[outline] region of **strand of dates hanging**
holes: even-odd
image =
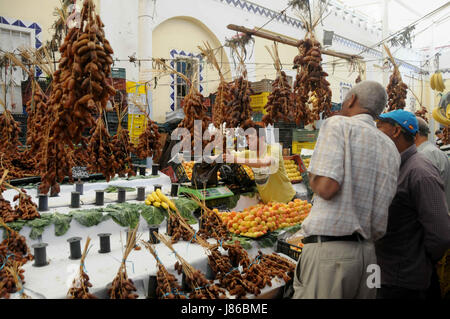
[[[268,98],[268,102],[265,107],[267,113],[262,120],[265,125],[273,124],[279,121],[290,122],[294,119],[295,113],[295,105],[292,96],[292,89],[287,79],[287,75],[281,68],[281,62],[279,56],[277,43],[275,41],[272,51],[267,45],[266,47],[274,62],[274,66],[277,72],[277,77],[272,85],[273,90],[272,91]]]
[[[200,271],[191,266],[186,260],[179,255],[173,247],[169,240],[164,236],[160,234],[155,233],[155,236],[173,252],[178,260],[175,266],[175,270],[177,270],[179,274],[184,273],[186,280],[186,284],[191,290],[189,297],[191,299],[225,299],[225,291],[211,281],[206,279],[205,275]]]
[[[74,162],[72,158],[74,147],[83,141],[83,133],[87,130],[101,125],[97,120],[97,124],[94,119],[97,114],[100,118],[99,112],[104,111],[110,96],[116,94],[115,89],[107,83],[106,79],[110,77],[113,51],[107,39],[105,39],[104,26],[99,16],[95,14],[93,0],[85,0],[81,12],[81,19],[80,28],[74,28],[70,29],[60,49],[61,59],[58,68],[53,77],[53,85],[49,103],[50,111],[55,115],[47,133],[44,154],[46,159],[41,165],[42,182],[39,189],[43,193],[47,193],[49,188],[59,183],[67,176],[71,179],[71,168]],[[110,171],[106,171],[109,176]]]
[[[393,64],[394,70],[390,78],[389,83],[387,87],[388,99],[388,107],[387,112],[389,112],[400,109],[404,109],[406,105],[406,100],[408,87],[403,81],[397,64],[388,47],[385,44],[384,47],[392,64]]]
[[[127,238],[126,248],[124,252],[121,264],[117,274],[108,290],[108,294],[111,299],[137,299],[138,295],[135,293],[137,290],[132,279],[128,278],[126,264],[127,259],[129,255],[134,248],[137,239],[136,235],[139,224],[130,232],[130,234]]]
[[[85,261],[88,251],[89,246],[91,239],[89,236],[86,241],[82,256],[80,262],[80,266],[78,278],[74,279],[71,287],[68,292],[68,299],[97,299],[96,296],[89,292],[89,288],[93,285],[89,282],[90,278],[85,271]]]
[[[227,107],[228,111],[224,119],[228,128],[239,128],[246,129],[254,125],[251,115],[250,97],[253,93],[253,92],[247,78],[247,71],[245,65],[244,52],[242,47],[240,53],[237,46],[233,45],[231,47],[235,55],[238,59],[238,64],[237,73],[239,76],[233,81],[230,89],[232,100],[228,102]]]
[[[332,93],[330,88],[330,84],[325,78],[329,75],[323,69],[321,63],[322,59],[321,46],[319,42],[312,35],[308,36],[299,42],[299,55],[295,57],[294,64],[299,68],[294,86],[296,113],[296,121],[299,125],[301,121],[305,125],[311,124],[315,126],[314,122],[322,118],[325,119],[331,115],[331,99]]]
[[[187,299],[187,297],[183,291],[182,292],[182,287],[178,284],[177,280],[174,275],[170,274],[162,263],[157,254],[154,245],[144,241],[140,241],[149,251],[153,256],[157,263],[157,273],[156,275],[157,279],[157,283],[156,294],[158,299]]]

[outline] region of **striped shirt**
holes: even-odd
[[[386,233],[389,206],[396,193],[399,170],[401,160],[400,155],[394,143],[383,133],[377,129],[371,116],[366,114],[351,117],[335,116],[325,121],[321,128],[317,143],[308,171],[314,175],[327,177],[339,182],[340,190],[335,197],[327,201],[316,194],[311,212],[302,225],[302,232],[305,237],[313,235],[344,236],[357,232],[368,240],[374,241],[382,237]]]

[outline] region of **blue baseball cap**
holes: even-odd
[[[386,120],[392,120],[402,127],[405,130],[409,133],[413,135],[417,134],[419,127],[418,129],[419,124],[417,119],[415,115],[413,113],[403,110],[396,110],[391,112],[382,114],[378,117],[381,121]]]

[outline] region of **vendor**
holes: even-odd
[[[271,144],[266,143],[265,129],[261,126],[255,124],[254,128],[256,132],[252,135],[247,135],[247,142],[249,150],[224,154],[223,159],[225,163],[236,163],[249,166],[254,171],[255,181],[260,197],[264,203],[274,202],[287,203],[298,197],[289,179],[285,169],[282,154],[282,149],[281,145],[277,143]]]

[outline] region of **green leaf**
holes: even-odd
[[[192,200],[185,198],[180,198],[175,200],[174,201],[175,205],[178,209],[180,213],[183,218],[187,219],[188,223],[191,224],[195,224],[197,223],[197,219],[193,216],[194,211],[199,208],[199,205],[193,200]]]
[[[40,237],[44,231],[46,227],[52,224],[52,215],[50,214],[42,214],[40,218],[32,220],[27,222],[26,225],[27,226],[32,228],[29,237],[34,240],[38,239],[39,235]]]
[[[145,176],[137,175],[139,176],[132,176],[126,179],[130,181],[134,180],[151,179],[152,179],[160,177],[160,175],[154,176],[153,175]]]
[[[163,209],[152,206],[146,206],[141,209],[141,215],[146,221],[148,225],[160,225],[168,215],[167,213],[168,212]]]
[[[52,221],[55,226],[55,236],[62,236],[67,233],[68,229],[70,228],[70,224],[72,220],[72,216],[68,215],[61,214],[57,212],[56,211],[53,215]]]
[[[92,209],[90,210],[81,210],[73,212],[72,211],[69,215],[71,216],[78,222],[82,225],[86,227],[90,227],[95,226],[106,220],[110,218],[109,214],[104,216],[101,209]]]
[[[108,205],[104,211],[118,224],[123,227],[135,228],[139,221],[139,216],[140,218],[139,212],[140,208],[139,205],[127,203],[112,205]]]
[[[133,192],[137,190],[135,188],[127,187],[123,187],[112,185],[105,189],[106,194],[107,193],[118,193],[119,189],[125,189],[126,192]]]
[[[240,244],[244,249],[248,250],[252,248],[252,246],[249,238],[244,237],[233,234],[231,240],[226,243],[229,244],[234,244],[235,241],[239,241]]]
[[[20,231],[27,222],[28,221],[22,220],[16,220],[16,221],[8,223],[6,223],[8,227],[9,227],[14,230],[18,232],[20,232]],[[1,225],[0,227],[1,229]]]
[[[297,225],[292,226],[282,229],[283,230],[287,232],[292,234],[295,233],[301,229],[301,224],[297,224]]]
[[[273,247],[276,243],[278,239],[278,233],[276,232],[272,232],[257,241],[259,246],[263,248],[269,248]]]

